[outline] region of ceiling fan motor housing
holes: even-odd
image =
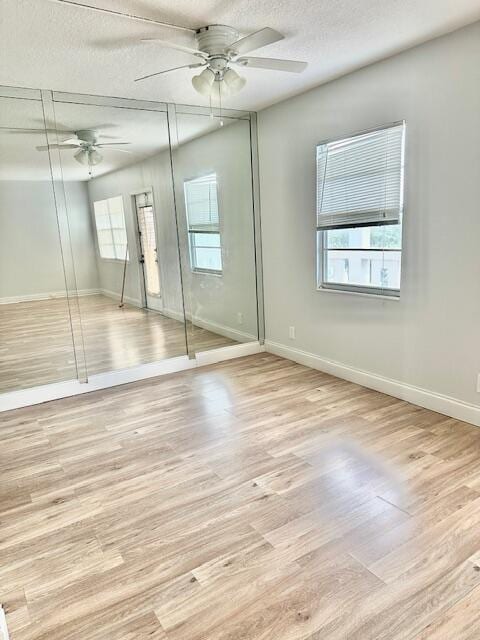
[[[214,56],[218,55],[227,57],[230,45],[238,39],[238,33],[234,28],[223,25],[210,25],[196,30],[196,37],[199,50],[203,51],[210,56]]]
[[[83,141],[93,145],[97,142],[98,136],[97,137],[97,132],[93,130],[79,130],[75,132],[77,137],[80,141]]]

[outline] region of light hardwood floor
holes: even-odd
[[[1,495],[0,528],[0,600],[6,608],[12,640],[451,640],[479,640],[480,630],[480,431],[474,427],[267,354],[260,355],[0,415]]]
[[[75,379],[77,375],[66,298],[0,305],[0,393],[59,381]],[[142,309],[126,304],[121,310],[116,301],[102,295],[79,297],[88,373],[92,374],[121,369],[186,354],[185,330],[183,323],[155,312]],[[201,351],[233,344],[233,340],[189,324],[190,349]]]

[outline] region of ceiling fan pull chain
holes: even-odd
[[[220,127],[223,127],[224,123],[222,117],[222,105],[221,86],[221,82],[224,80],[222,80],[218,82],[219,88],[219,109],[220,123]]]

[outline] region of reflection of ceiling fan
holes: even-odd
[[[35,147],[39,151],[47,151],[50,149],[77,149],[78,151],[74,155],[75,160],[81,164],[87,166],[96,166],[104,159],[99,150],[105,147],[110,147],[118,145],[123,145],[132,144],[129,142],[99,142],[99,136],[98,132],[92,129],[87,130],[81,130],[74,132],[74,136],[64,141],[57,144],[52,144]],[[130,153],[130,151],[123,149],[112,149],[119,152]]]
[[[213,95],[226,96],[236,93],[244,87],[246,80],[233,69],[232,65],[270,70],[300,73],[308,66],[306,62],[269,58],[262,58],[247,56],[245,54],[283,39],[283,35],[270,28],[264,28],[238,40],[238,32],[232,27],[221,25],[208,25],[195,30],[165,23],[151,19],[92,6],[84,3],[79,4],[73,0],[50,0],[57,3],[71,5],[101,13],[121,17],[189,32],[195,37],[192,46],[184,46],[171,41],[155,38],[143,39],[142,42],[151,42],[162,46],[179,50],[200,58],[201,62],[181,66],[146,75],[136,79],[138,81],[185,68],[189,69],[205,67],[201,73],[193,77],[192,84],[196,91],[205,96],[209,97]]]

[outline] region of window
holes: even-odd
[[[118,196],[94,202],[94,208],[96,229],[100,256],[106,259],[122,260],[128,259],[127,239],[123,204],[123,200],[122,196]]]
[[[400,289],[402,233],[405,125],[401,123],[347,138],[317,145],[317,253],[318,259],[317,278],[318,286],[322,288],[398,296]]]
[[[217,194],[217,183],[216,174],[212,174],[184,182],[184,187],[187,223],[189,240],[190,262],[193,271],[211,273],[222,273],[222,257]]]

